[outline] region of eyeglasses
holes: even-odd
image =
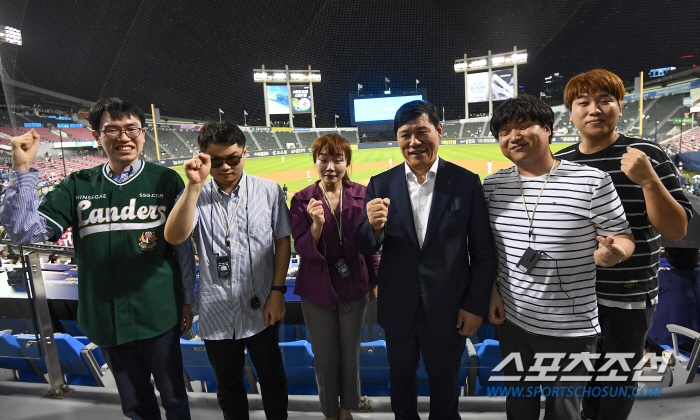
[[[211,157],[211,168],[220,168],[223,164],[225,160],[228,166],[233,167],[238,165],[241,161],[242,155],[232,155],[224,159],[216,157]]]
[[[122,130],[115,128],[110,128],[103,130],[96,130],[96,131],[104,133],[107,138],[114,140],[120,137],[122,132],[126,134],[130,139],[135,139],[139,137],[145,129],[140,127],[133,127]]]

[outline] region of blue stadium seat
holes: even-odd
[[[684,361],[682,362],[686,362],[689,360],[690,356],[687,352],[679,351],[679,355],[678,357]],[[666,345],[664,344],[660,344],[660,348],[661,347],[665,350],[667,350],[675,354],[673,346]],[[700,375],[700,368],[699,366],[696,372]]]
[[[279,342],[292,342],[300,340],[308,340],[307,330],[305,325],[284,324],[280,324],[279,329]]]
[[[460,365],[460,372],[458,378],[458,383],[463,386],[466,385],[462,394],[465,396],[474,395],[476,386],[476,379],[478,371],[479,362],[478,357],[478,352],[483,343],[479,343],[473,344],[468,337],[466,344],[464,353],[463,353]]]
[[[194,336],[198,336],[199,328],[199,320],[197,319],[192,322],[191,330]]]
[[[482,323],[480,327],[475,334],[468,337],[473,344],[481,343],[488,339],[495,340],[495,325],[488,323]]]
[[[473,393],[475,387],[479,363],[478,352],[482,344],[478,343],[472,345],[471,341],[467,340],[460,364],[460,371],[458,377],[458,383],[462,386],[466,383],[470,373],[472,373],[472,383],[469,384]],[[422,355],[419,360],[419,366],[416,373],[417,377],[417,391],[419,396],[430,396],[430,390],[428,377]],[[468,394],[464,393],[465,397]],[[470,351],[470,345],[472,346]]]
[[[491,339],[485,339],[479,348],[477,353],[478,357],[479,365],[476,382],[475,396],[484,396],[488,395],[488,388],[506,387],[504,381],[487,381],[492,374],[492,369],[500,363],[502,359],[500,351],[499,342]],[[493,375],[494,376],[504,376],[502,371]]]
[[[294,341],[296,342],[279,343],[284,364],[288,387],[288,393],[291,395],[317,395],[318,393],[314,369],[314,356],[311,348],[311,344],[305,340]]]
[[[106,361],[103,356],[101,352],[100,348],[95,345],[92,349],[93,357],[94,355],[95,360],[100,367],[105,365]],[[85,336],[75,336],[73,337],[85,346],[92,344],[90,340]]]
[[[417,378],[417,388],[418,396],[430,396],[429,389],[429,382],[427,373],[422,355],[420,356],[419,362],[419,366],[416,372]]]
[[[183,367],[186,374],[190,381],[199,381],[203,382],[203,390],[210,392],[216,392],[216,379],[211,365],[207,355],[205,346],[202,341],[189,341],[181,338],[180,343],[183,361]]]
[[[363,326],[361,341],[363,343],[386,339],[384,331],[382,327],[377,324],[367,324]]]
[[[7,331],[13,334],[31,333],[35,331],[32,319],[22,319],[0,318],[0,331]]]
[[[5,332],[0,332],[0,368],[9,369],[13,370],[17,379],[19,379],[19,373],[24,372],[31,374],[37,379],[36,382],[40,382],[47,383],[46,379],[43,373],[36,364],[37,361],[28,358],[17,341],[16,337],[9,333]]]
[[[77,325],[77,321],[71,320],[61,320],[60,322],[63,329],[65,333],[69,334],[74,337],[81,336],[85,336],[85,334],[79,329]]]
[[[183,367],[186,374],[190,381],[200,381],[202,384],[202,390],[211,393],[216,393],[217,389],[215,375],[207,354],[205,344],[201,341],[190,341],[180,338],[180,344],[183,360]],[[247,393],[251,393],[251,381],[254,387],[257,394],[256,378],[254,370],[251,368],[250,359],[246,350],[246,364],[243,378]]]
[[[385,340],[376,340],[378,341],[366,342],[361,343],[361,349],[359,361],[361,385],[361,393],[364,395],[377,396],[389,396],[389,367]]]
[[[93,353],[93,349],[97,348],[93,343],[86,345],[69,335],[57,333],[54,337],[61,369],[66,379],[66,383],[70,385],[104,386],[101,379],[102,373]],[[35,335],[21,334],[17,336],[17,342],[27,355],[33,359],[42,372],[47,373],[45,360],[40,355],[39,349],[40,345]],[[38,382],[39,378],[33,373],[27,374],[19,373],[20,380],[31,382]]]

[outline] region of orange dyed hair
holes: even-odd
[[[602,91],[606,92],[614,96],[621,106],[624,99],[625,91],[622,80],[612,72],[602,69],[596,69],[578,75],[569,80],[564,91],[564,103],[567,109],[571,110],[573,101],[582,96],[588,94],[593,94]]]
[[[320,153],[325,150],[325,154],[332,156],[343,155],[343,156],[349,169],[351,162],[352,151],[347,139],[336,133],[329,133],[316,139],[312,145],[312,150],[313,162],[315,164]],[[347,170],[343,178],[343,184],[347,187],[349,187],[349,176]]]

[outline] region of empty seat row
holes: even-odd
[[[105,361],[100,349],[85,337],[74,337],[68,334],[56,333],[54,339],[61,368],[66,383],[70,385],[104,386],[101,379],[103,375],[101,369]],[[9,369],[14,371],[16,379],[26,382],[46,382],[47,367],[40,348],[40,343],[35,335],[29,334],[20,334],[16,336],[4,331],[0,333],[0,368]]]

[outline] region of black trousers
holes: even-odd
[[[123,413],[126,417],[137,420],[146,420],[161,419],[160,409],[150,380],[152,375],[161,397],[162,405],[166,412],[166,418],[174,420],[190,420],[190,414],[183,372],[182,354],[180,348],[180,328],[179,324],[161,335],[152,338],[134,341],[111,347],[100,347],[107,363],[114,376],[121,401]]]
[[[585,379],[580,381],[569,381],[565,376],[584,376],[588,374],[585,364],[580,364],[570,372],[562,372],[572,360],[565,358],[560,361],[558,371],[549,373],[549,377],[558,377],[553,381],[525,381],[523,377],[521,381],[506,382],[506,386],[512,390],[523,389],[523,396],[513,396],[513,392],[506,397],[506,414],[508,420],[538,420],[540,416],[540,395],[534,392],[542,385],[542,395],[546,396],[544,420],[580,420],[580,405],[583,389],[586,384]],[[536,362],[536,353],[571,353],[594,352],[596,348],[596,336],[587,337],[565,338],[532,334],[506,320],[503,324],[497,326],[501,354],[504,359],[512,353],[520,353],[524,371],[518,371],[514,362],[508,363],[503,370],[505,376],[513,376],[538,375],[528,371]],[[544,366],[551,365],[552,361],[545,359]]]
[[[408,335],[398,336],[386,333],[387,354],[390,368],[390,386],[391,406],[396,419],[415,420],[420,419],[417,408],[417,372],[420,358],[422,354],[430,386],[430,419],[453,420],[461,418],[458,412],[459,392],[458,377],[462,355],[465,350],[466,338],[456,332],[453,340],[438,343],[432,338],[421,301],[415,316],[413,327]]]
[[[650,329],[655,307],[647,300],[647,307],[643,309],[624,309],[598,305],[600,324],[603,338],[599,344],[598,351],[603,354],[597,361],[595,367],[597,372],[607,360],[604,353],[634,353],[634,359],[626,359],[629,367],[633,368],[642,359],[647,333]],[[602,383],[603,386],[626,387],[628,396],[616,397],[598,397],[588,396],[583,398],[582,408],[584,416],[589,419],[608,420],[623,420],[627,419],[634,405],[633,389],[637,386],[637,382],[631,380],[634,372],[629,372],[627,381]],[[587,384],[590,388],[601,386],[601,382],[596,382],[595,379]],[[617,369],[621,373],[620,366],[614,365],[610,369]]]
[[[247,395],[244,382],[245,347],[247,347],[254,367],[257,373],[260,384],[264,411],[268,420],[287,419],[287,407],[288,403],[287,384],[282,357],[278,344],[278,324],[268,327],[256,335],[244,339],[204,340],[207,353],[215,374],[217,386],[217,398],[226,420],[249,420]]]

